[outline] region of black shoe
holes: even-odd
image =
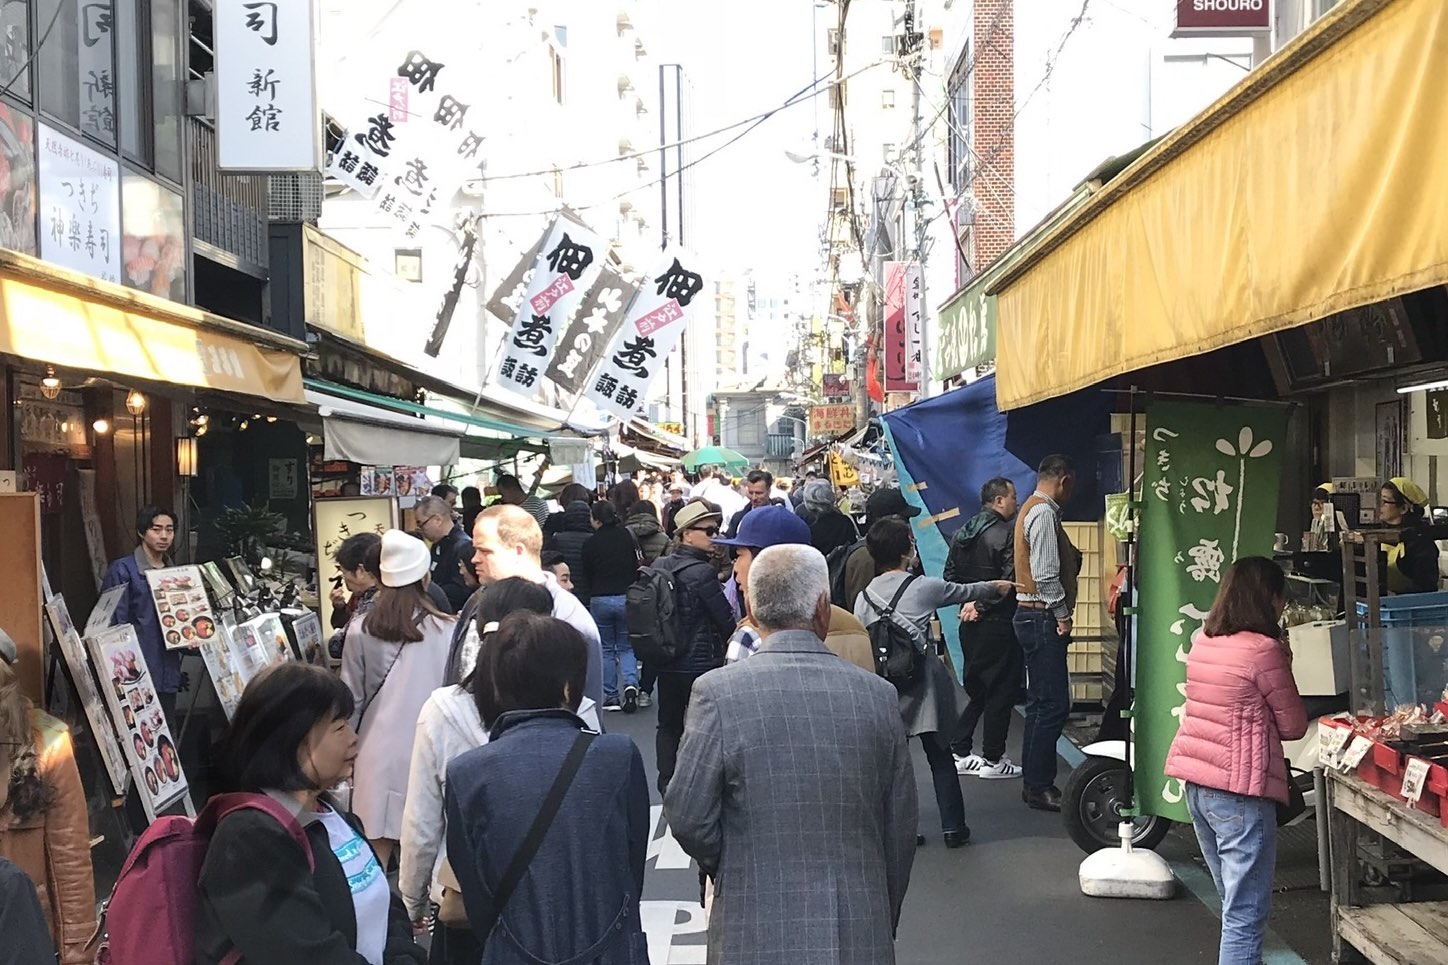
[[[1054,785],[1043,789],[1024,789],[1022,793],[1022,800],[1029,808],[1058,813],[1061,809],[1062,794]]]
[[[922,834],[917,834],[916,841],[917,848],[925,844],[926,840],[925,836]]]
[[[622,704],[623,712],[631,714],[637,710],[638,704],[639,691],[636,686],[630,685],[625,687],[622,697]]]
[[[963,827],[962,829],[954,831],[947,831],[943,833],[945,847],[949,849],[953,849],[961,847],[969,842],[971,833],[969,827]]]

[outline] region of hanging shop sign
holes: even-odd
[[[920,386],[923,328],[923,290],[919,263],[885,262],[885,306],[884,315],[886,346],[884,388],[886,392],[916,392]]]
[[[330,596],[331,589],[343,587],[342,572],[335,560],[335,555],[342,542],[354,535],[369,532],[381,534],[397,525],[397,508],[395,500],[390,496],[333,497],[315,500],[313,504],[315,544],[321,617],[323,626],[331,627],[333,608]]]
[[[62,596],[58,594],[46,601],[45,608],[53,633],[73,682],[75,690],[113,788],[118,796],[126,792],[127,761],[89,661],[83,643]]]
[[[187,781],[181,767],[179,754],[133,627],[128,623],[92,635],[88,641],[104,695],[145,808],[151,817],[187,795]]]
[[[607,245],[595,232],[572,219],[560,214],[549,227],[524,298],[513,321],[512,330],[504,342],[495,384],[513,392],[531,397],[539,391],[541,379],[553,357],[559,334],[601,274]]]
[[[1272,554],[1279,491],[1280,464],[1287,423],[1286,409],[1162,402],[1147,409],[1148,445],[1141,526],[1140,611],[1137,654],[1136,773],[1138,800],[1144,813],[1189,822],[1181,780],[1163,776],[1167,753],[1180,725],[1185,706],[1186,661],[1194,635],[1201,629],[1228,567],[1239,557]]]
[[[694,256],[678,248],[671,247],[664,252],[660,265],[639,288],[627,312],[627,319],[610,344],[595,374],[591,378],[584,396],[624,422],[639,412],[647,398],[650,387],[702,301],[697,298],[706,288],[706,278],[687,267],[697,263]]]
[[[568,392],[576,394],[583,391],[593,370],[602,359],[605,350],[623,324],[626,310],[634,288],[611,266],[605,265],[592,289],[588,293],[572,323],[564,334],[546,373],[547,378]]]
[[[811,437],[826,435],[836,436],[848,432],[854,428],[855,420],[855,407],[850,404],[812,406],[809,410],[809,433]]]
[[[111,282],[121,281],[120,169],[117,162],[43,124],[36,126],[39,134],[39,181],[41,221],[40,256],[47,261]]]
[[[983,281],[965,288],[940,308],[939,316],[939,337],[932,375],[937,380],[952,378],[994,359],[997,318],[997,298],[985,294],[986,285]]]
[[[824,397],[828,399],[849,399],[851,392],[851,383],[844,374],[826,373],[823,377],[822,385]]]
[[[1173,37],[1194,36],[1212,36],[1219,37],[1244,36],[1271,31],[1271,0],[1176,0],[1177,19]]]
[[[200,570],[195,566],[187,565],[146,571],[145,575],[151,590],[165,644],[168,649],[190,649],[216,636],[217,624],[208,599]]]
[[[313,58],[315,47],[315,14],[310,0],[259,2],[252,0],[216,0],[214,15],[217,165],[223,171],[318,171],[321,159],[320,115]]]
[[[487,304],[487,310],[498,319],[509,324],[514,321],[523,302],[533,275],[543,244],[547,239],[546,234],[531,248],[527,251],[494,292]]]

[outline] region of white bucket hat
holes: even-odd
[[[393,529],[383,533],[380,560],[381,581],[384,586],[396,588],[419,582],[429,573],[431,566],[431,555],[425,544],[420,540],[399,530]]]

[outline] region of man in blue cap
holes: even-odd
[[[794,544],[811,545],[810,526],[787,506],[770,505],[754,509],[742,517],[736,537],[715,539],[713,544],[731,547],[735,553],[734,572],[741,594],[747,586],[749,570],[755,556],[763,550],[777,545]],[[872,674],[875,670],[868,633],[856,616],[837,606],[832,606],[830,628],[824,643],[838,655]],[[726,662],[734,663],[757,653],[762,636],[747,615],[730,639],[726,651]]]

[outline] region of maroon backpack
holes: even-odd
[[[213,831],[222,819],[239,810],[263,811],[281,823],[304,850],[310,867],[315,868],[310,842],[296,817],[283,805],[263,793],[234,793],[213,796],[194,821],[181,815],[157,818],[136,842],[122,868],[104,912],[102,924],[108,934],[97,958],[98,965],[193,965],[195,958],[195,935],[199,896],[197,884]],[[221,965],[235,965],[242,955],[235,947],[221,959]]]

